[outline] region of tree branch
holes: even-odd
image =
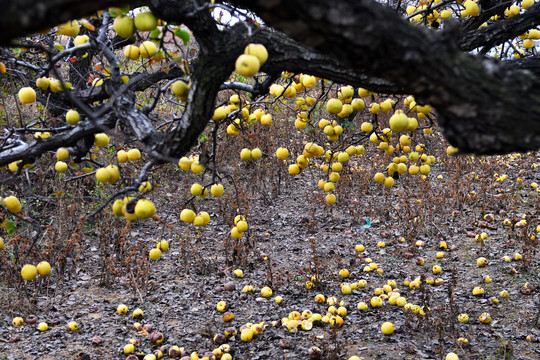
[[[18,37],[41,31],[67,21],[90,15],[98,10],[122,4],[134,4],[138,1],[130,0],[94,0],[90,1],[68,0],[19,0],[15,1],[11,0],[0,0],[0,7],[2,10],[0,13],[0,44],[8,44],[9,40]]]
[[[477,57],[464,53],[455,45],[446,41],[445,34],[412,26],[390,9],[370,0],[351,1],[339,0],[331,2],[316,0],[306,2],[299,0],[252,1],[238,0],[234,2],[254,10],[269,25],[281,30],[293,38],[325,54],[330,54],[344,66],[357,73],[368,74],[394,83],[405,92],[415,95],[419,102],[432,104],[438,112],[438,121],[449,141],[463,152],[472,152],[488,154],[536,149],[540,148],[540,94],[534,90],[540,88],[540,81],[529,72],[481,57]],[[526,12],[533,10],[533,15],[540,5],[536,4]],[[517,127],[515,119],[520,119]]]
[[[524,33],[534,27],[540,25],[540,3],[536,3],[530,7],[523,13],[504,20],[495,22],[485,27],[470,31],[462,35],[458,42],[460,49],[464,51],[470,51],[480,47],[491,48],[516,37]]]

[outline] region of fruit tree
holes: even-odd
[[[301,358],[344,358],[337,343],[353,344],[342,329],[359,313],[370,334],[392,346],[406,334],[439,335],[431,353],[456,359],[468,342],[458,329],[468,329],[477,350],[479,326],[495,326],[491,338],[512,332],[508,319],[532,320],[537,328],[540,311],[519,305],[518,313],[506,314],[512,301],[535,294],[540,203],[537,172],[540,143],[540,5],[534,0],[333,0],[122,0],[71,1],[67,0],[0,0],[0,193],[0,256],[1,298],[14,309],[6,331],[6,315],[0,321],[0,337],[13,330],[9,341],[31,343],[40,334],[57,338],[59,321],[42,322],[54,302],[66,311],[64,331],[88,344],[91,322],[104,320],[92,330],[140,337],[120,346],[119,340],[95,333],[90,351],[108,348],[133,358],[142,355],[136,347],[154,347],[146,359],[183,356],[184,348],[172,345],[176,337],[202,348],[201,336],[207,337],[218,357],[232,359],[227,339],[237,334],[236,351],[252,354],[246,342],[263,338],[267,326],[294,334],[327,324],[328,336],[315,336]],[[163,333],[145,321],[155,316],[155,304],[168,304],[164,315],[194,320]],[[113,308],[94,283],[113,287],[123,296]],[[515,352],[526,350],[536,333],[520,333]],[[328,312],[311,311],[301,293]],[[359,300],[355,308],[339,295]],[[284,337],[278,344],[285,351],[291,346]],[[19,316],[41,308],[41,316]],[[127,328],[122,317],[130,316],[135,323]],[[76,279],[74,286],[61,287],[63,281]],[[349,353],[363,351],[362,343]]]
[[[538,138],[538,70],[534,42],[536,37],[540,6],[528,1],[510,5],[500,2],[410,2],[400,2],[388,7],[373,1],[304,2],[300,1],[248,1],[220,2],[155,0],[145,2],[167,27],[152,35],[158,47],[165,44],[167,31],[171,34],[176,25],[185,24],[194,35],[201,50],[198,57],[182,70],[180,64],[166,54],[161,66],[171,71],[148,71],[131,75],[129,84],[122,83],[115,51],[142,39],[139,30],[136,37],[109,39],[113,16],[108,15],[80,24],[91,39],[88,43],[61,49],[55,48],[50,35],[15,39],[78,17],[90,15],[101,8],[124,2],[100,1],[85,3],[62,1],[33,1],[10,3],[2,14],[2,30],[0,39],[5,45],[29,48],[28,54],[15,57],[4,52],[3,56],[8,66],[31,72],[34,78],[51,74],[66,61],[89,63],[98,55],[110,69],[105,86],[99,88],[83,83],[67,92],[53,95],[47,103],[52,112],[76,106],[88,119],[96,120],[75,128],[57,129],[47,142],[18,144],[2,151],[0,164],[22,159],[33,163],[41,154],[67,144],[72,145],[100,129],[110,129],[117,120],[144,144],[149,153],[159,160],[174,159],[186,153],[211,118],[216,96],[221,89],[235,87],[256,97],[263,94],[282,71],[301,72],[379,92],[413,94],[419,103],[429,104],[437,110],[437,122],[443,127],[447,139],[464,152],[495,153],[538,148]],[[133,97],[135,92],[166,80],[182,77],[192,84],[186,108],[181,117],[173,123],[174,130],[164,134],[148,121],[151,108],[135,109]],[[225,83],[233,70],[236,59],[250,42],[263,43],[271,56],[261,70],[269,76],[256,84]],[[226,12],[241,20],[220,25],[216,18],[220,12]],[[97,107],[92,103],[109,99],[106,105]],[[39,62],[29,55],[35,53],[43,54]],[[27,77],[23,83],[34,85],[36,80]],[[269,27],[256,25],[261,18]],[[159,100],[163,92],[156,92],[155,101]],[[38,101],[48,101],[41,92]],[[247,7],[249,11],[234,6]]]
[[[374,1],[303,2],[299,1],[244,1],[222,2],[155,0],[132,6],[101,8],[120,4],[112,0],[83,3],[63,1],[35,1],[10,3],[2,14],[0,41],[4,44],[0,57],[6,90],[19,95],[14,99],[16,112],[7,111],[0,155],[0,166],[8,166],[15,178],[28,167],[36,166],[45,153],[56,151],[55,171],[70,176],[77,165],[103,183],[117,183],[121,174],[117,164],[96,161],[96,150],[115,146],[118,164],[141,159],[145,161],[136,180],[108,200],[143,188],[149,171],[161,163],[176,162],[197,145],[197,158],[180,160],[179,167],[197,172],[213,170],[211,185],[220,177],[215,160],[223,129],[232,137],[260,122],[263,127],[272,125],[272,114],[264,110],[287,99],[294,99],[295,128],[306,131],[305,151],[288,168],[293,176],[312,163],[311,157],[326,154],[328,173],[331,165],[330,181],[320,186],[331,194],[342,166],[329,164],[337,158],[340,164],[348,161],[348,156],[363,153],[362,144],[371,141],[388,154],[398,151],[411,152],[411,135],[423,129],[426,135],[436,123],[452,146],[447,152],[501,153],[539,148],[539,87],[536,47],[539,5],[530,0],[517,4],[465,1],[427,1],[381,4]],[[389,166],[388,177],[376,173],[375,180],[391,187],[394,183],[393,173],[404,173],[408,167],[398,158]],[[433,159],[413,152],[411,161],[421,160],[421,166],[411,165],[408,172],[427,174]],[[134,204],[126,210],[146,218],[154,215],[153,203]],[[261,150],[243,149],[241,159],[261,158]],[[208,188],[192,189],[193,196],[205,196]],[[200,141],[206,128],[213,141]],[[159,116],[165,104],[175,111]],[[286,160],[285,147],[276,156]],[[400,135],[399,144],[392,140],[392,133]],[[333,204],[336,196],[329,194],[326,201]],[[110,144],[110,136],[123,139]],[[120,214],[127,200],[115,212]],[[314,141],[327,143],[325,149]]]

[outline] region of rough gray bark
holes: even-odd
[[[533,27],[540,25],[540,3],[537,3],[526,10],[523,14],[512,17],[504,21],[494,23],[485,27],[477,29],[464,33],[460,38],[458,42],[459,47],[465,51],[470,51],[476,48],[483,47],[490,48],[524,33]]]
[[[531,72],[503,63],[464,53],[457,44],[459,40],[454,33],[428,31],[419,27],[414,27],[398,17],[392,10],[370,0],[348,1],[335,1],[315,0],[307,2],[299,0],[251,1],[239,0],[234,3],[251,8],[270,25],[282,31],[291,37],[323,53],[332,55],[346,67],[360,73],[364,73],[390,81],[416,97],[419,101],[433,105],[438,113],[437,121],[443,129],[445,137],[462,151],[489,154],[538,149],[540,145],[540,82]],[[540,4],[535,4],[523,14],[509,19],[517,22],[530,11],[534,13],[540,9]]]
[[[0,44],[5,44],[15,38],[33,33],[42,31],[68,21],[90,15],[96,11],[110,7],[136,3],[134,0],[94,0],[90,1],[70,0],[0,0],[0,35]]]

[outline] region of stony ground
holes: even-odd
[[[325,206],[314,176],[307,175],[285,181],[278,193],[250,194],[249,232],[235,249],[231,241],[225,242],[230,226],[219,213],[223,204],[217,202],[207,206],[212,218],[212,224],[199,233],[178,220],[178,202],[171,188],[155,193],[163,222],[151,220],[124,228],[125,248],[146,249],[158,239],[169,239],[170,249],[157,261],[137,263],[138,252],[128,273],[118,267],[103,271],[103,255],[109,254],[112,264],[119,255],[114,253],[115,243],[105,244],[96,225],[85,228],[79,259],[64,276],[51,276],[50,283],[26,284],[26,295],[16,295],[9,283],[2,283],[3,308],[0,314],[0,359],[124,359],[123,349],[130,339],[137,339],[137,352],[146,353],[175,345],[183,347],[188,355],[196,351],[200,357],[218,347],[212,338],[231,326],[238,329],[244,324],[264,322],[264,329],[249,342],[241,342],[239,334],[226,339],[234,359],[307,359],[310,346],[320,347],[323,359],[347,359],[354,354],[361,359],[442,359],[450,351],[457,353],[461,359],[540,359],[539,302],[538,279],[540,264],[537,246],[527,253],[522,231],[503,226],[503,219],[510,218],[514,223],[524,215],[529,215],[528,235],[534,234],[538,219],[538,193],[526,185],[535,180],[536,171],[525,173],[523,185],[515,183],[517,172],[501,185],[487,175],[478,181],[464,180],[457,187],[455,200],[447,198],[454,180],[442,165],[438,171],[444,177],[438,180],[434,172],[427,181],[421,180],[388,190],[361,182],[340,196],[349,200]],[[312,330],[292,332],[280,325],[280,320],[294,311],[308,310],[325,315],[329,304],[317,304],[313,298],[319,293],[345,301],[348,312],[340,329],[316,320]],[[414,314],[387,302],[380,308],[356,309],[359,302],[369,303],[376,290],[393,278],[409,303],[423,306],[426,315]],[[34,325],[11,326],[12,317],[32,315],[49,324],[49,330],[41,334]],[[344,296],[339,289],[342,282],[353,283],[367,279],[367,286]],[[231,323],[224,322],[215,305],[223,299],[235,315]],[[384,321],[392,321],[396,330],[392,336],[384,336],[379,329]],[[148,334],[154,331],[164,333],[164,341],[158,345],[152,344]],[[513,257],[516,251],[526,256],[525,261],[502,262],[503,255]],[[410,289],[403,282],[419,277],[423,280],[420,289]],[[135,321],[152,326],[148,332],[137,332],[133,327]],[[363,271],[370,258],[383,273]],[[272,298],[263,298],[259,290],[268,285],[273,291]],[[478,319],[483,312],[491,314],[491,324],[481,324]],[[475,263],[478,256],[487,257],[488,266],[480,269]],[[78,323],[78,331],[66,331],[65,324],[72,320]],[[474,236],[483,232],[489,234],[483,245],[475,241]],[[134,320],[130,314],[137,308],[144,310],[144,317]],[[127,304],[128,315],[116,314],[118,304]],[[470,318],[468,323],[459,323],[456,316],[466,312]],[[305,288],[312,275],[320,275],[311,290]],[[441,285],[430,285],[425,282],[430,277],[444,280]],[[351,271],[348,279],[341,278],[338,273],[343,267]],[[474,286],[484,287],[483,296],[473,296]],[[442,272],[436,275],[431,271],[434,264],[442,266]],[[236,268],[244,270],[242,279],[232,275]],[[494,214],[494,221],[489,222],[481,218],[487,213]],[[246,285],[253,285],[253,293],[241,292]],[[502,290],[510,292],[509,300],[499,297]],[[355,252],[357,243],[365,246],[365,252]],[[448,249],[439,249],[440,241],[447,241]],[[279,306],[273,299],[277,295],[284,297]],[[126,223],[119,221],[111,223],[121,229]],[[487,274],[492,278],[491,284],[483,283]],[[445,252],[442,258],[435,257],[438,251]],[[457,339],[468,338],[468,346]]]

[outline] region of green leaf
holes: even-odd
[[[115,17],[117,17],[120,13],[119,9],[117,8],[109,8],[109,12],[110,16]]]
[[[179,37],[179,38],[183,40],[185,47],[190,39],[190,33],[182,29],[178,29],[175,31],[175,35]]]
[[[159,28],[155,28],[157,29],[152,30],[150,34],[151,39],[156,40],[158,40],[161,33],[161,30]]]
[[[64,49],[64,48],[60,43],[56,43],[55,42],[54,47],[60,51],[63,51]]]
[[[17,227],[17,223],[14,221],[10,220],[6,220],[5,223],[5,227],[6,231],[8,234],[9,235],[13,234],[16,231]]]

